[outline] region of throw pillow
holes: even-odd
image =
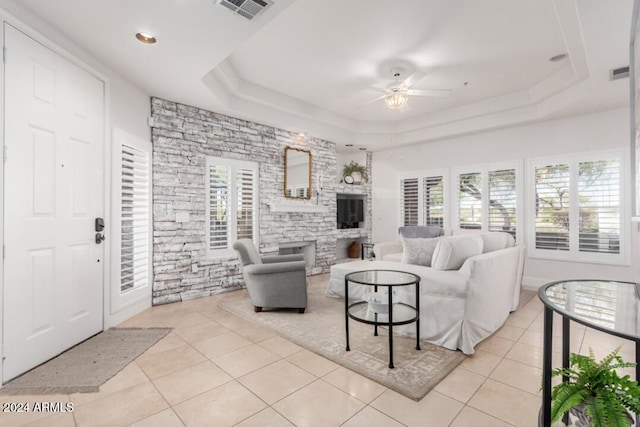
[[[403,263],[427,266],[431,266],[432,256],[440,238],[407,238],[402,240],[403,249],[401,262]]]
[[[507,248],[514,246],[515,241],[512,235],[504,232],[488,232],[480,234],[483,240],[483,253],[493,252],[494,251]]]
[[[469,257],[482,254],[483,248],[483,240],[478,234],[465,234],[456,236],[442,238],[438,244],[433,254],[432,263],[433,268],[439,270],[458,270]]]

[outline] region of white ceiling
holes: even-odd
[[[274,0],[274,6],[252,22],[234,15],[211,0],[16,0],[149,94],[335,141],[342,147],[348,143],[374,150],[387,146],[418,142],[538,120],[628,105],[628,79],[609,82],[609,69],[628,65],[632,0],[326,0]],[[392,67],[425,73],[413,89],[451,89],[448,98],[411,97],[407,108],[400,111],[387,110],[382,100],[370,104],[392,80]],[[136,41],[133,34],[143,30],[157,35],[158,45],[146,46]],[[567,52],[569,59],[550,63],[549,57]]]

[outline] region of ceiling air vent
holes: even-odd
[[[266,9],[272,5],[272,1],[268,0],[216,0],[216,3],[226,7],[233,12],[250,20],[251,20],[261,13]]]
[[[629,77],[629,66],[624,66],[626,67],[621,67],[616,69],[612,69],[610,72],[610,79],[611,81],[621,79],[628,77]]]

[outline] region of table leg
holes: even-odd
[[[563,368],[568,368],[570,361],[570,319],[563,316],[563,361],[562,359]],[[568,425],[569,419],[569,415],[570,414],[566,413],[562,420],[565,425]],[[563,382],[567,382],[569,379],[569,377],[563,374]]]
[[[393,327],[392,322],[393,316],[392,293],[392,289],[389,289],[388,296],[388,304],[389,308],[388,315],[388,322],[389,344],[389,368],[394,369],[393,358]]]
[[[374,314],[374,322],[375,320],[374,329],[374,336],[378,336],[378,323],[377,325],[378,319],[378,314],[376,311]],[[376,284],[374,287],[374,292],[376,292],[378,291],[378,287]]]
[[[349,340],[349,331],[348,310],[348,279],[345,278],[345,289],[344,293],[345,309],[345,318],[346,340],[346,351],[350,351]]]
[[[549,308],[545,306],[544,311],[544,329],[543,352],[543,379],[542,402],[542,427],[551,427],[551,383],[552,361],[552,348],[553,326],[553,311]]]
[[[416,296],[415,300],[416,308],[416,314],[417,318],[416,323],[416,350],[421,350],[420,345],[420,307],[419,292],[420,294],[419,285],[419,281],[415,284],[416,290]]]

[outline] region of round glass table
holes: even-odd
[[[568,280],[549,283],[539,289],[538,295],[544,306],[544,339],[542,405],[538,424],[544,427],[551,426],[551,383],[552,361],[553,311],[562,316],[562,367],[569,367],[570,346],[570,321],[574,321],[603,332],[634,341],[636,352],[636,379],[640,378],[640,284],[631,282],[592,280]]]
[[[393,326],[416,323],[416,350],[420,350],[419,339],[420,335],[419,326],[419,291],[420,277],[412,273],[390,270],[368,270],[353,272],[345,275],[345,317],[346,339],[346,351],[350,351],[349,340],[349,318],[359,322],[374,325],[374,336],[378,335],[377,329],[379,325],[388,327],[389,341],[389,368],[394,368],[393,357]],[[368,299],[349,303],[349,286],[350,282],[372,287],[373,291],[364,296]],[[394,301],[394,288],[414,285],[415,305]],[[386,293],[377,291],[379,287],[386,287]]]

